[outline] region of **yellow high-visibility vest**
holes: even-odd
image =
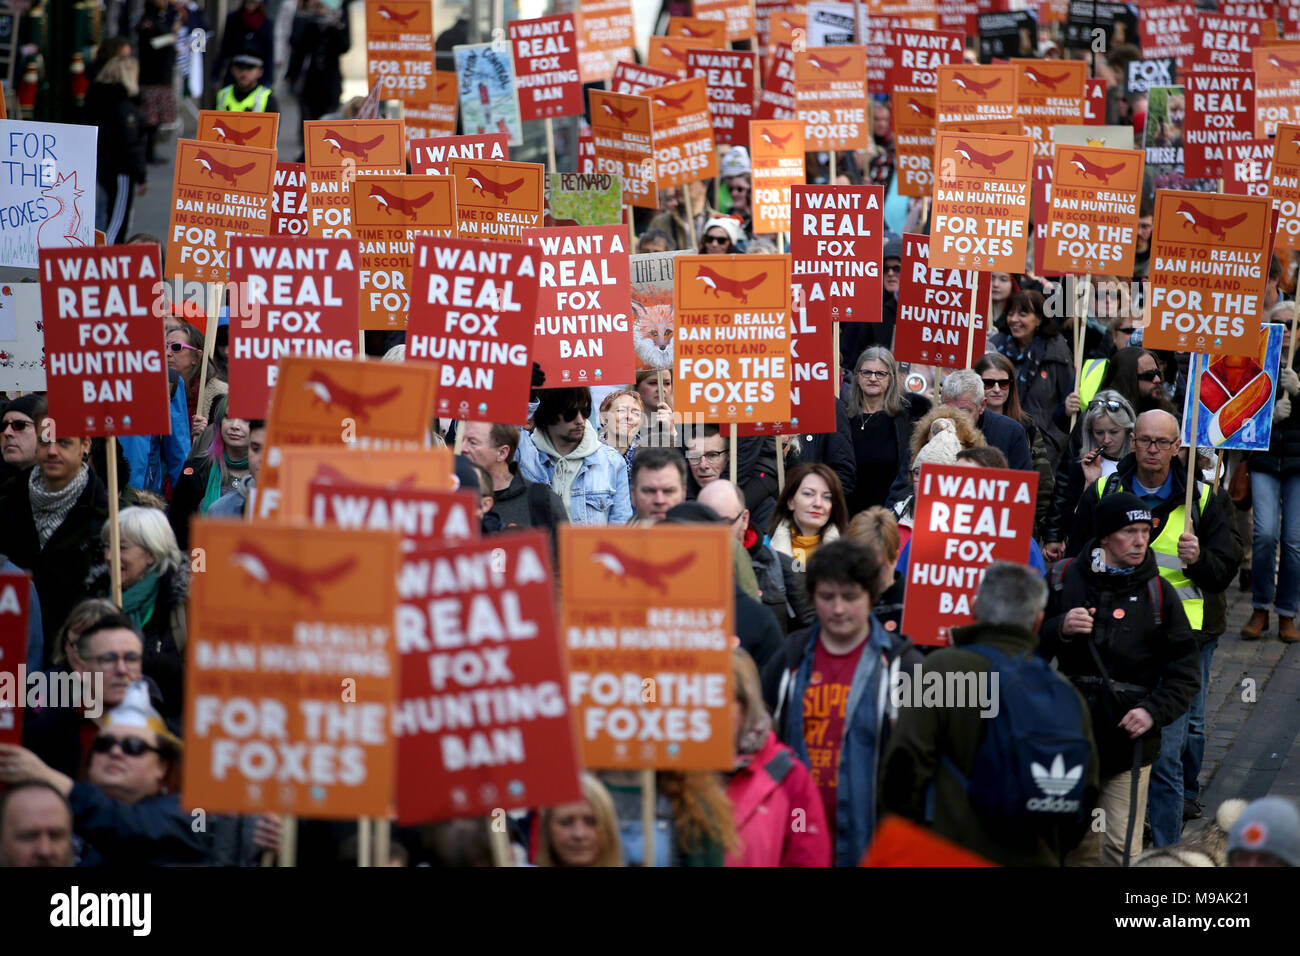
[[[233,84],[220,89],[217,100],[216,109],[223,111],[242,111],[265,112],[272,90],[268,87],[261,85],[257,86],[248,94],[241,99],[236,99]]]
[[[1086,411],[1088,405],[1099,390],[1108,366],[1108,359],[1101,358],[1099,359],[1089,359],[1084,362],[1079,391],[1080,406]]]

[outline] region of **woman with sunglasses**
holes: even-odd
[[[227,397],[223,395],[218,399],[211,442],[204,452],[189,459],[186,463],[167,510],[168,517],[182,553],[188,551],[189,524],[192,517],[204,514],[223,496],[239,489],[248,481],[250,474],[249,465],[250,429],[248,420],[227,416]]]
[[[974,363],[973,369],[980,377],[985,389],[986,407],[1021,424],[1025,430],[1035,470],[1039,473],[1039,487],[1036,502],[1036,527],[1041,527],[1047,515],[1054,486],[1055,463],[1052,458],[1042,433],[1032,417],[1021,407],[1014,366],[1009,358],[999,352],[987,352]]]
[[[733,218],[719,216],[707,221],[699,242],[698,253],[703,254],[735,254],[743,251],[744,236],[740,222]]]
[[[870,346],[858,356],[849,397],[847,411],[857,473],[853,490],[849,498],[849,514],[855,514],[873,506],[886,504],[891,486],[903,463],[909,460],[909,447],[914,424],[931,410],[931,403],[925,397],[907,392],[903,387],[897,364],[891,352],[883,346]]]
[[[191,454],[206,429],[216,400],[227,393],[228,387],[221,369],[215,361],[209,361],[208,376],[202,395],[199,394],[199,380],[201,375],[204,341],[203,334],[195,327],[187,323],[181,323],[180,327],[166,333],[166,355],[168,366],[180,375],[185,384],[188,407],[191,423]]]
[[[1010,296],[1006,317],[1008,332],[990,335],[989,346],[1007,357],[1016,368],[1016,385],[1020,407],[1031,417],[1042,436],[1048,452],[1055,464],[1066,443],[1066,431],[1055,424],[1054,413],[1073,388],[1074,370],[1072,354],[1053,319],[1045,314],[1043,295],[1036,291],[1021,291]]]

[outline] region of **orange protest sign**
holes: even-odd
[[[794,53],[795,100],[797,117],[805,123],[805,145],[808,150],[864,149],[870,146],[870,120],[867,110],[867,64],[865,48],[860,46],[820,47]]]
[[[579,63],[580,75],[583,83],[598,83],[610,79],[618,60],[633,60],[635,43],[633,14],[630,0],[580,0],[577,10]]]
[[[529,163],[496,162],[457,159],[448,161],[448,170],[455,182],[457,233],[458,237],[522,243],[522,228],[541,227],[544,204],[545,168],[542,164]]]
[[[672,37],[652,36],[649,42],[647,64],[650,68],[671,72],[680,77],[686,77],[688,64],[687,54],[690,49],[725,49],[725,42],[721,38],[707,39],[696,39],[685,37]]]
[[[939,130],[936,136],[936,161],[938,170],[935,181],[930,266],[938,268],[957,268],[984,271],[1020,272],[1025,268],[1034,144],[1027,137],[993,136]]]
[[[724,527],[663,525],[654,528],[562,526],[559,533],[564,643],[571,705],[583,765],[593,768],[722,769],[734,763],[732,707],[733,581],[731,542]]]
[[[360,121],[313,121],[303,123],[308,191],[308,235],[329,237],[349,237],[353,236],[351,220],[352,207],[351,184],[358,175],[400,175],[406,172],[405,143],[402,120],[364,120]]]
[[[791,219],[791,187],[804,183],[806,178],[803,123],[797,120],[754,120],[749,123],[752,161],[752,205],[755,234],[789,233]]]
[[[670,16],[665,35],[671,38],[685,38],[704,41],[698,48],[725,48],[726,30],[725,23],[696,17]]]
[[[1070,125],[1083,123],[1087,66],[1082,60],[1018,60],[1013,61],[1016,69],[1016,106],[1023,133],[1036,142],[1036,156],[1052,156],[1052,127],[1056,125]]]
[[[1257,82],[1255,93],[1255,138],[1263,139],[1274,135],[1279,124],[1300,124],[1300,44],[1281,46],[1270,46],[1252,51],[1253,65]]]
[[[705,79],[701,76],[650,90],[656,175],[659,189],[664,189],[718,176],[717,159]]]
[[[1145,347],[1175,351],[1255,356],[1259,350],[1260,322],[1272,244],[1271,200],[1267,197],[1226,196],[1175,190],[1157,190],[1150,260],[1151,303],[1143,340]]]
[[[1279,215],[1276,232],[1276,251],[1281,254],[1300,247],[1300,125],[1280,124],[1277,129],[1270,178],[1269,194],[1272,200],[1274,211]]]
[[[195,139],[200,141],[239,146],[247,146],[275,150],[277,145],[279,113],[242,112],[201,110]]]
[[[433,4],[428,0],[365,0],[367,81],[371,88],[380,85],[382,98],[400,100],[406,136],[410,138],[434,135],[433,118],[435,93]]]
[[[726,38],[727,42],[756,38],[756,7],[755,0],[692,0],[692,12],[696,18],[709,21],[721,21],[726,23]]]
[[[658,208],[658,183],[656,177],[651,102],[649,97],[612,93],[591,89],[589,96],[596,173],[617,175],[622,178],[623,204],[652,208]]]
[[[934,93],[896,92],[892,94],[892,118],[894,130],[895,158],[897,173],[897,188],[900,195],[912,197],[925,197],[931,195],[934,180],[933,161],[935,140],[936,100]]]
[[[334,484],[353,489],[447,491],[453,488],[453,464],[451,450],[446,448],[369,448],[363,450],[354,446],[319,446],[291,445],[280,449],[279,476],[279,518],[287,522],[311,517],[311,488]]]
[[[453,70],[437,70],[435,74],[433,99],[429,106],[429,115],[428,126],[431,136],[455,134],[459,101],[459,75]]]
[[[789,420],[791,364],[790,343],[791,309],[790,256],[779,255],[687,256],[674,259],[674,303],[677,321],[675,336],[675,411],[701,416],[699,420],[722,423],[784,422]]]
[[[1145,157],[1144,151],[1068,146],[1057,147],[1054,161],[1044,260],[1039,264],[1043,269],[1075,274],[1132,275]]]
[[[938,79],[936,88],[938,123],[994,119],[1017,119],[1017,67],[1010,65],[988,65],[944,64],[937,68]]]
[[[390,729],[390,710],[398,690],[394,633],[400,553],[397,533],[260,526],[256,531],[234,522],[199,519],[193,524],[192,541],[204,561],[203,573],[193,575],[189,601],[185,707],[186,758],[183,762],[182,805],[219,813],[278,812],[328,820],[387,814],[394,799],[396,745]],[[354,694],[341,697],[341,686]]]
[[[409,293],[414,237],[421,235],[455,236],[457,227],[454,180],[449,176],[414,175],[410,176],[360,176],[352,183],[354,231],[360,242],[360,329],[396,329],[405,327],[410,304]]]
[[[235,234],[265,236],[269,234],[275,167],[275,150],[181,140],[177,142],[175,174],[166,248],[165,272],[169,277],[202,282],[225,282],[229,271],[228,238]]]

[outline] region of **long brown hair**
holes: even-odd
[[[726,854],[737,846],[738,840],[732,805],[715,774],[710,771],[683,771],[662,771],[656,774],[657,787],[670,801],[680,848],[686,852],[700,851],[706,842],[717,843]]]
[[[792,527],[792,534],[799,529],[794,524],[793,511],[790,503],[802,482],[810,475],[817,475],[825,481],[831,492],[832,501],[828,524],[833,525],[841,535],[845,532],[847,524],[847,506],[841,483],[835,472],[826,464],[819,462],[799,464],[788,473],[785,484],[777,500],[769,527],[769,534],[774,533],[783,521],[790,520]]]
[[[993,366],[1007,373],[1009,378],[1006,400],[1001,414],[1025,425],[1032,425],[1032,419],[1022,408],[1018,395],[1017,375],[1011,360],[999,352],[987,352],[974,363],[973,370],[981,376]]]

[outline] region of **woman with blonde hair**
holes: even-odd
[[[538,848],[535,864],[540,867],[613,867],[622,865],[618,821],[610,795],[598,779],[584,771],[579,777],[583,800],[545,808],[540,815]]]
[[[642,428],[646,418],[646,409],[644,401],[640,393],[630,388],[621,388],[606,395],[600,404],[598,435],[601,442],[616,449],[625,459],[630,480],[633,461],[641,440]]]
[[[916,421],[930,411],[931,403],[925,397],[907,392],[903,386],[902,375],[892,353],[882,346],[871,346],[862,352],[857,361],[846,411],[854,453],[856,479],[847,503],[851,514],[886,502],[892,484],[899,471],[902,458],[907,455],[909,437]]]

